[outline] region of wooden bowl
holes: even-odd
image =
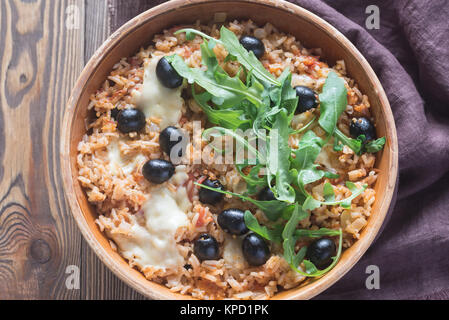
[[[324,55],[322,59],[332,65],[339,59],[344,59],[348,73],[359,85],[361,91],[369,97],[379,136],[386,136],[387,142],[383,151],[379,155],[376,165],[380,172],[376,185],[376,199],[371,216],[359,239],[352,247],[345,251],[336,267],[321,278],[309,281],[296,288],[276,294],[273,299],[309,299],[320,293],[341,278],[363,255],[375,238],[386,216],[394,191],[396,181],[398,164],[398,149],[395,125],[387,97],[376,75],[366,60],[347,38],[322,19],[300,7],[283,1],[251,0],[238,1],[232,0],[213,1],[205,0],[173,0],[145,12],[131,20],[112,35],[95,53],[80,76],[69,100],[62,129],[61,162],[65,192],[72,212],[86,240],[99,257],[115,274],[129,285],[148,297],[156,299],[191,299],[191,297],[173,293],[165,287],[149,281],[138,271],[129,267],[128,263],[116,252],[112,250],[107,239],[94,222],[97,216],[94,208],[88,203],[86,195],[77,179],[76,157],[78,144],[85,132],[85,119],[88,115],[87,108],[90,95],[100,88],[113,67],[121,58],[133,55],[143,46],[149,44],[153,36],[165,29],[179,24],[192,23],[198,20],[206,23],[223,17],[222,13],[226,13],[226,19],[251,19],[260,26],[269,21],[281,31],[294,35],[308,48],[322,47]]]

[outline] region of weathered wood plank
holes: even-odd
[[[128,286],[118,278],[102,263],[83,239],[81,256],[82,260],[81,269],[81,295],[82,299],[131,299],[135,300],[140,299],[144,299],[144,297]],[[108,5],[107,0],[86,0],[85,38],[85,62],[86,64],[96,50],[106,39],[110,33],[109,24]]]
[[[167,2],[167,0],[135,0],[131,1],[115,0],[108,0],[109,4],[109,18],[110,28],[112,33],[122,25],[134,17],[143,12],[153,7],[162,3]]]
[[[65,203],[60,175],[59,156],[59,132],[65,104],[75,81],[84,64],[83,54],[84,2],[79,0],[22,1],[17,0],[3,0],[0,5],[0,45],[2,52],[0,67],[0,169],[0,299],[80,299],[80,290],[68,290],[65,285],[66,276],[65,272],[68,265],[80,265],[81,237]],[[70,14],[69,26],[75,29],[66,26],[68,16],[66,12]],[[81,23],[77,30],[76,21]]]

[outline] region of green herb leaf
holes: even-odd
[[[324,84],[322,92],[319,96],[320,102],[320,114],[319,123],[322,128],[327,132],[329,136],[333,135],[336,128],[337,122],[341,114],[345,109],[347,105],[347,91],[343,79],[337,76],[336,72],[330,72]]]
[[[305,274],[296,269],[296,271],[303,275],[310,277],[319,277],[327,273],[332,269],[333,269],[339,260],[341,256],[342,250],[342,236],[343,234],[340,228],[339,233],[339,244],[337,254],[335,257],[331,257],[333,261],[330,266],[325,269],[321,270],[318,270],[314,264],[311,261],[307,260],[303,260],[304,265],[306,270]]]
[[[323,190],[323,195],[324,197],[326,202],[334,202],[335,200],[335,195],[333,187],[330,183],[326,182],[324,185]]]
[[[363,139],[362,138],[354,139],[348,137],[337,128],[336,127],[334,134],[334,140],[335,138],[334,146],[334,151],[335,149],[335,145],[336,143],[337,145],[340,140],[344,145],[346,145],[353,150],[355,154],[360,155],[362,148]],[[342,148],[335,151],[340,151],[344,148],[340,147]]]
[[[340,174],[339,176],[338,174],[327,171],[325,171],[324,176],[325,177],[329,179],[336,179],[340,178]]]
[[[367,142],[364,146],[364,150],[369,153],[375,153],[383,149],[384,146],[386,142],[386,138],[384,137],[375,140]]]
[[[297,150],[293,150],[295,157],[290,160],[292,165],[298,172],[297,181],[298,185],[305,196],[308,196],[308,194],[305,190],[305,185],[319,180],[323,178],[325,173],[324,171],[317,169],[319,167],[314,163],[318,155],[321,151],[323,140],[317,136],[313,131],[307,131],[303,136],[299,142]]]
[[[245,213],[244,217],[245,223],[248,229],[256,233],[262,237],[270,241],[276,242],[277,243],[281,243],[283,226],[281,225],[276,225],[274,229],[270,229],[265,226],[261,226],[258,221],[256,217],[249,211],[247,210]]]
[[[337,254],[335,257],[331,257],[333,261],[330,266],[322,270],[318,270],[314,264],[308,260],[301,260],[305,267],[305,271],[298,269],[298,266],[301,262],[300,257],[295,259],[291,259],[293,263],[290,263],[291,268],[300,274],[306,277],[318,277],[322,276],[334,268],[341,256],[342,250],[342,237],[343,233],[342,233],[341,228],[338,232],[339,238],[339,244]],[[298,253],[298,256],[301,252],[303,258],[304,258],[307,247],[303,247]]]
[[[337,236],[340,234],[340,230],[336,230],[324,228],[322,228],[318,230],[298,229],[295,232],[295,237],[298,238],[304,237],[311,238],[319,238],[327,236]]]
[[[186,39],[190,41],[194,39],[195,35],[199,35],[200,36],[204,39],[213,40],[217,42],[221,43],[220,40],[218,40],[198,30],[191,28],[183,28],[185,29],[176,30],[178,31],[174,32],[174,35],[176,35],[180,33],[186,33]]]
[[[273,130],[270,131],[268,151],[268,156],[269,154],[267,165],[268,171],[267,180],[277,199],[291,203],[294,203],[296,194],[291,184],[290,165],[289,161],[291,150],[288,143],[289,133],[289,125],[285,109],[281,109],[281,111],[276,115],[276,119],[273,125]],[[271,187],[270,183],[272,175],[275,177],[276,183],[274,187]],[[276,141],[277,143],[277,148],[273,147]]]
[[[294,257],[292,263],[294,267],[295,265],[296,269],[299,265],[304,259],[306,255],[307,251],[307,247],[305,246],[303,247],[302,247]]]
[[[244,110],[231,108],[225,109],[216,109],[211,107],[208,103],[212,98],[212,95],[207,91],[200,94],[196,94],[193,85],[192,88],[192,94],[195,100],[207,116],[210,122],[221,126],[230,129],[247,129],[250,125],[250,120],[244,118]]]
[[[263,66],[257,58],[252,51],[247,51],[240,43],[236,35],[231,31],[223,26],[220,31],[220,40],[223,45],[228,52],[230,54],[236,57],[239,63],[240,63],[258,79],[263,82],[269,83],[276,86],[281,86],[280,82],[273,77]]]
[[[294,115],[298,102],[299,98],[297,97],[295,89],[291,86],[292,75],[289,69],[290,68],[286,68],[278,79],[281,84],[281,87],[272,86],[268,88],[269,94],[272,101],[272,108],[284,108],[287,112],[289,118]]]
[[[213,96],[212,101],[224,108],[239,105],[242,101],[246,99],[257,105],[263,104],[261,96],[264,90],[263,86],[260,82],[252,81],[251,86],[247,87],[240,79],[238,75],[234,77],[230,77],[219,65],[217,59],[212,50],[208,48],[208,42],[205,40],[201,46],[203,63],[208,67],[207,71],[197,68],[189,68],[182,58],[176,54],[171,56],[166,57],[175,70],[191,84],[196,83],[207,91]]]
[[[296,256],[295,251],[296,238],[294,233],[300,221],[308,217],[308,212],[302,209],[302,208],[299,204],[295,204],[294,209],[292,213],[290,218],[286,224],[282,233],[284,254],[284,257],[289,264],[293,267],[295,265],[297,258],[294,257]]]
[[[260,177],[259,174],[260,171],[263,167],[263,165],[259,164],[251,168],[247,176],[243,173],[243,169],[248,166],[245,164],[237,164],[236,167],[238,171],[241,176],[245,181],[247,185],[247,194],[252,195],[256,193],[261,189],[267,186],[267,180],[264,176]]]
[[[322,146],[323,140],[316,135],[313,131],[308,131],[302,137],[298,144],[298,148],[293,151],[295,157],[291,159],[292,166],[299,171],[309,168],[313,165],[317,157],[321,150]]]

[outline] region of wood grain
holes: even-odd
[[[82,260],[81,269],[81,295],[82,299],[130,299],[134,300],[145,299],[145,297],[141,295],[136,291],[132,289],[119,279],[99,260],[97,256],[83,239],[82,245],[81,260]],[[86,64],[91,57],[100,45],[106,40],[110,33],[109,9],[107,1],[86,0],[85,49],[84,56]]]
[[[139,14],[153,7],[162,3],[167,2],[167,0],[135,0],[131,1],[115,0],[108,0],[109,4],[108,6],[109,12],[109,23],[110,31],[113,32],[115,31],[125,23]]]
[[[1,23],[0,44],[2,51],[0,70],[1,97],[0,122],[0,299],[78,299],[81,293],[76,290],[67,290],[65,286],[65,272],[67,265],[78,265],[81,246],[81,237],[67,207],[61,185],[59,156],[60,130],[65,104],[75,80],[83,66],[83,41],[80,30],[69,30],[65,27],[66,9],[69,5],[77,5],[83,18],[84,2],[75,0],[37,1],[3,0],[0,5],[0,19]]]
[[[60,131],[65,106],[76,79],[91,56],[110,33],[108,0],[1,0],[0,5],[0,45],[2,52],[0,63],[0,279],[0,300],[7,299],[143,299],[142,295],[131,289],[104,266],[83,239],[66,204],[62,188],[59,157]],[[67,277],[66,268],[72,264],[80,268],[80,290],[70,290],[64,285]],[[70,6],[76,6],[80,28],[68,29],[66,23]]]

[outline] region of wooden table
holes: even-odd
[[[75,81],[89,58],[110,33],[123,23],[145,9],[164,1],[124,0],[1,0],[0,5],[0,42],[1,54],[0,77],[0,278],[0,299],[140,299],[144,298],[113,275],[99,260],[83,239],[73,219],[65,201],[60,172],[59,155],[60,129],[66,102]],[[68,289],[66,282],[78,267],[81,281],[79,289]]]

